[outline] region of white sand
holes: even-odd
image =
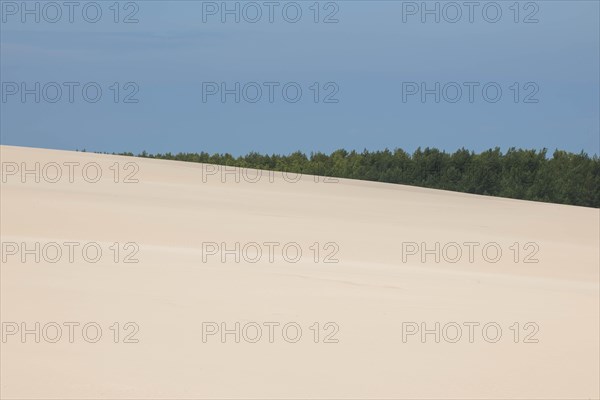
[[[3,146],[0,155],[5,173],[14,165],[46,167],[46,179],[55,177],[50,163],[79,162],[71,184],[65,166],[59,183],[35,182],[32,174],[22,184],[20,174],[6,176],[1,186],[1,232],[4,258],[1,268],[1,319],[5,336],[1,347],[0,398],[349,398],[599,398],[599,246],[600,212],[595,209],[470,195],[398,185],[346,180],[326,184],[307,175],[294,184],[275,174],[272,184],[266,171],[258,183],[235,182],[235,175],[208,175],[217,167],[191,163]],[[402,242],[426,242],[429,248],[450,243],[479,242],[472,264],[466,251],[457,263],[411,255],[403,263]],[[264,249],[260,262],[235,261],[231,254],[223,264],[217,254],[203,262],[202,243],[257,243]],[[229,334],[223,344],[218,334],[202,339],[202,322],[261,324],[263,336],[256,344]],[[9,243],[32,247],[36,244],[78,242],[72,264],[65,252],[56,264],[47,261],[55,255],[51,246],[38,264],[31,254],[24,263]],[[455,321],[462,329],[462,338],[452,344],[453,327],[436,344],[435,335],[402,337],[405,322],[427,323],[429,330]],[[126,163],[138,164],[137,183],[116,183],[110,166],[117,162],[123,181]],[[102,167],[103,177],[97,184],[82,180],[81,166],[95,162]],[[103,331],[98,343],[86,343],[80,330],[88,321],[98,323]],[[97,264],[83,260],[80,247],[94,241],[104,250]],[[288,343],[280,332],[283,324],[298,323],[303,333],[298,343]],[[486,341],[480,328],[490,321],[502,327],[502,336],[495,344]],[[495,264],[482,258],[482,245],[494,242],[502,249],[502,258]],[[31,331],[40,322],[40,343],[35,343],[35,335],[6,334],[23,321]],[[126,242],[137,243],[139,263],[123,263]],[[302,258],[294,264],[295,250],[289,250],[287,262],[282,256],[282,245],[293,242],[302,248]],[[123,343],[126,322],[137,323],[136,343]],[[325,336],[336,328],[326,322],[337,323],[336,343],[323,343]],[[280,323],[270,344],[266,322]],[[122,247],[116,264],[109,246],[116,241]],[[265,242],[279,242],[271,263]],[[113,343],[112,323],[120,322],[119,343]],[[50,343],[55,334],[52,321],[63,328],[58,343]],[[523,258],[537,247],[536,263],[524,263]],[[323,263],[323,258],[337,248],[336,263]],[[73,343],[69,343],[67,322],[75,322]],[[467,322],[475,322],[473,343],[469,343]],[[318,343],[314,343],[313,322],[320,322]],[[510,247],[517,241],[520,251],[517,263]],[[310,247],[317,241],[320,250],[318,263]],[[523,343],[536,326],[540,329],[531,338],[539,343]],[[256,257],[256,248],[246,246],[246,258]],[[519,322],[518,344],[510,326]],[[247,340],[255,336],[253,325],[247,325]],[[496,333],[491,327],[486,338],[493,339]],[[294,339],[295,331],[290,327],[287,338]],[[447,259],[456,254],[448,247]],[[92,327],[87,338],[96,336]]]

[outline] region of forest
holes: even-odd
[[[418,149],[411,154],[401,149],[357,152],[340,149],[328,154],[317,152],[307,155],[301,152],[295,152],[288,155],[265,155],[254,152],[236,158],[230,154],[186,153],[149,154],[144,151],[137,157],[163,159],[280,171],[409,185],[483,195],[600,208],[600,160],[597,155],[591,156],[583,152],[577,154],[556,149],[550,157],[547,149],[535,150],[510,148],[504,153],[498,148],[476,153],[463,148],[451,153],[432,148]],[[135,156],[133,153],[119,153],[119,155]]]

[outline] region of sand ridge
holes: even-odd
[[[597,209],[488,197],[399,185],[233,169],[209,165],[0,145],[2,169],[0,204],[2,255],[0,274],[2,333],[0,365],[0,398],[15,398],[599,398],[599,379],[599,271],[600,213]]]

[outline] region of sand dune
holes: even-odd
[[[5,398],[423,398],[598,398],[600,381],[599,280],[600,212],[596,209],[487,197],[389,184],[243,170],[191,163],[2,146],[1,221],[2,252],[0,309],[2,325],[0,397]]]

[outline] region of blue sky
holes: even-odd
[[[469,21],[469,9],[457,2],[463,15],[452,24],[456,9],[443,2],[427,1],[429,8],[440,7],[440,23],[434,21],[435,15],[421,14],[422,2],[382,1],[318,2],[319,13],[315,24],[315,1],[299,1],[286,7],[290,21],[299,5],[302,15],[297,23],[286,22],[282,9],[288,2],[275,2],[272,24],[268,20],[268,8],[258,1],[263,17],[254,24],[243,19],[254,17],[254,9],[240,2],[240,23],[230,14],[224,24],[221,19],[222,2],[182,1],[154,1],[120,2],[119,23],[114,23],[113,1],[98,1],[103,16],[95,23],[87,22],[78,8],[69,23],[66,7],[56,24],[43,19],[55,17],[50,7],[37,23],[31,14],[22,22],[21,2],[3,2],[0,45],[2,93],[0,118],[1,144],[90,151],[227,152],[238,155],[252,151],[278,153],[364,149],[435,147],[449,151],[464,147],[478,151],[492,147],[554,148],[600,154],[599,97],[600,10],[598,1],[549,1],[529,2],[499,1],[484,14],[482,8],[490,2],[478,2]],[[229,94],[223,102],[219,94],[202,96],[206,82],[224,83],[229,88],[240,82],[240,103]],[[82,98],[81,87],[91,81],[102,89],[102,97],[95,104]],[[301,87],[303,96],[295,103],[284,100],[282,86]],[[440,102],[435,103],[435,95],[406,94],[410,88],[434,88],[439,83]],[[41,102],[35,103],[33,93],[21,99],[21,83],[32,89],[39,81]],[[262,88],[262,96],[255,104],[244,99],[241,91],[245,84],[247,99],[254,98],[256,84]],[[73,102],[69,102],[65,82],[77,82]],[[57,103],[48,102],[54,95],[52,81],[64,89]],[[137,88],[136,103],[123,103],[123,98]],[[266,82],[275,82],[273,103],[269,101]],[[139,23],[122,23],[126,15],[133,12]],[[469,102],[466,82],[474,82],[473,100]],[[497,102],[493,102],[497,86],[503,91]],[[330,13],[337,23],[323,23]],[[335,103],[322,102],[332,92]],[[481,89],[489,88],[487,102]],[[456,86],[463,91],[457,100]],[[92,20],[94,8],[86,15]],[[497,4],[502,14],[496,18]],[[118,102],[113,101],[118,86]],[[318,102],[313,101],[318,86]]]

